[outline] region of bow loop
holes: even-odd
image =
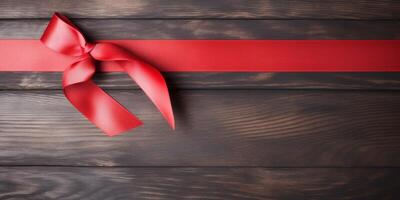
[[[150,65],[136,58],[129,52],[113,44],[107,43],[88,43],[75,25],[65,17],[55,12],[41,39],[42,43],[49,48],[57,52],[71,56],[80,56],[78,60],[65,69],[63,76],[63,89],[66,96],[71,103],[86,117],[94,124],[104,131],[107,135],[112,136],[136,127],[142,124],[140,120],[110,96],[106,93],[91,80],[96,70],[95,64],[95,60],[117,62],[141,88],[156,106],[173,129],[175,125],[168,89],[164,79],[159,71]]]
[[[86,53],[85,51],[87,44],[86,40],[75,25],[67,18],[59,13],[55,13],[51,19],[49,23],[40,40],[41,40],[44,45],[56,52],[71,56],[81,56]]]

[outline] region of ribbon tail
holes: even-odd
[[[169,94],[167,86],[165,81],[163,77],[159,71],[150,65],[137,59],[132,55],[128,52],[121,48],[115,45],[107,43],[98,43],[91,52],[91,54],[95,59],[103,61],[112,61],[116,62],[121,65],[128,74],[139,86],[145,93],[155,105],[172,128],[175,129],[175,122]]]
[[[75,63],[68,68],[64,73],[63,84],[64,93],[67,98],[85,117],[109,136],[114,136],[141,125],[142,123],[137,117],[132,114],[125,108],[99,87],[90,79],[94,72],[94,67],[92,61],[88,59]]]
[[[134,80],[150,99],[158,109],[169,124],[173,130],[175,128],[175,123],[174,116],[171,104],[168,88],[164,79],[160,72],[150,65],[144,62],[137,60],[133,61],[119,61],[124,62],[123,66],[128,75]]]

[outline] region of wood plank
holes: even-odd
[[[317,89],[364,90],[396,90],[400,89],[400,73],[241,73],[192,73],[189,72],[185,73],[164,73],[165,77],[170,88],[189,89]],[[61,85],[62,73],[18,72],[0,72],[0,89],[15,90],[52,89],[61,89]],[[102,87],[106,89],[138,89],[137,85],[124,73],[100,73],[95,76],[94,80]]]
[[[47,18],[51,16],[54,11],[63,12],[74,18],[238,18],[257,19],[262,18],[285,19],[301,18],[346,19],[388,19],[399,18],[400,14],[400,5],[399,1],[393,0],[382,0],[378,1],[370,0],[326,0],[322,1],[316,0],[283,0],[279,1],[269,0],[254,0],[250,2],[243,0],[205,0],[201,1],[191,0],[172,0],[168,1],[158,0],[88,0],[84,1],[78,0],[60,1],[46,0],[2,0],[0,3],[0,18]]]
[[[358,39],[400,39],[400,20],[376,21],[336,20],[132,20],[110,19],[80,19],[74,21],[86,34],[91,39]],[[28,19],[23,20],[0,20],[0,39],[39,39],[48,21],[47,19],[40,20]]]
[[[317,91],[283,90],[172,90],[172,97],[177,123],[177,131],[172,131],[155,108],[140,91],[122,90],[109,91],[112,95],[144,121],[145,125],[123,135],[115,137],[107,137],[75,111],[58,89],[45,91],[0,91],[0,165],[61,165],[84,166],[220,166],[321,167],[330,166],[343,167],[400,166],[400,136],[399,132],[400,128],[400,92],[364,91]]]
[[[301,169],[297,168],[287,169],[244,168],[103,168],[36,167],[0,167],[0,198],[5,199],[84,199],[88,200],[109,199],[233,199],[324,199],[399,199],[400,171],[396,169],[379,168],[371,169]]]

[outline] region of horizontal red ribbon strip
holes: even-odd
[[[99,42],[113,43],[130,51],[140,58],[152,64],[162,71],[181,72],[237,72],[241,71],[287,72],[342,72],[400,71],[400,40],[104,40]],[[77,58],[56,53],[48,49],[38,40],[0,40],[0,71],[64,71],[67,65],[75,62]],[[119,65],[111,62],[107,62],[101,65],[101,71],[122,71]]]

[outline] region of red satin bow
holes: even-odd
[[[65,55],[78,57],[78,61],[72,64],[65,69],[62,82],[65,95],[72,104],[86,117],[94,124],[110,136],[116,135],[128,130],[136,127],[142,124],[140,120],[95,84],[91,79],[96,70],[95,64],[95,60],[102,61],[110,61],[118,63],[141,88],[156,106],[173,129],[175,128],[175,123],[168,90],[165,81],[160,72],[150,65],[136,58],[125,50],[111,43],[98,43],[94,44],[88,43],[75,25],[64,16],[57,13],[55,13],[41,38],[42,43],[49,48],[57,52]]]

